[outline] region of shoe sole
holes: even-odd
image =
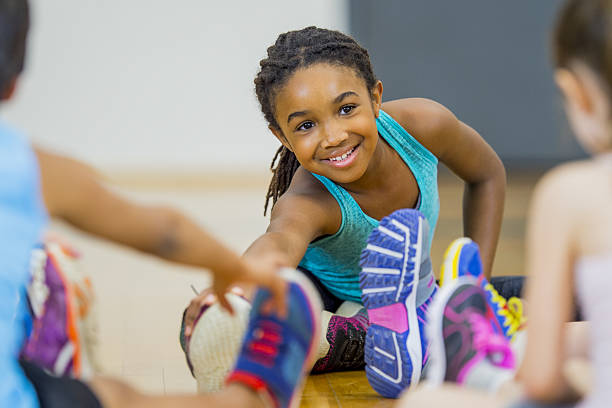
[[[429,341],[430,349],[430,355],[429,364],[427,372],[427,383],[433,387],[441,385],[445,380],[447,362],[444,344],[443,330],[444,310],[448,302],[458,286],[469,284],[478,285],[477,280],[471,276],[462,276],[448,282],[441,288],[433,300],[429,313],[428,325],[426,325],[426,335]]]
[[[367,331],[364,355],[366,366],[366,375],[371,386],[382,396],[395,398],[405,389],[418,383],[421,375],[423,357],[420,331],[416,306],[416,293],[422,256],[423,217],[415,210],[399,210],[382,219],[379,225],[371,234],[361,256],[360,286],[362,291],[362,299],[371,324]]]
[[[47,370],[59,376],[68,375],[78,378],[82,378],[92,373],[86,356],[82,349],[83,342],[79,327],[79,300],[76,293],[77,285],[72,283],[71,279],[75,277],[70,264],[66,259],[67,255],[63,251],[62,247],[54,243],[47,243],[43,247],[32,250],[31,267],[36,269],[33,273],[33,284],[44,285],[48,291],[44,300],[37,298],[35,290],[30,286],[28,296],[36,318],[41,320],[38,336],[43,336],[46,330],[60,331],[65,341],[50,361],[48,355],[44,362],[39,360],[42,343],[26,344],[26,358],[30,358],[40,364]],[[60,318],[52,319],[48,316],[56,316],[60,314]],[[51,324],[55,327],[46,327]],[[53,311],[47,310],[53,307]]]
[[[198,393],[210,393],[218,391],[223,387],[225,378],[234,365],[247,327],[251,306],[248,301],[233,293],[226,293],[226,299],[232,306],[234,310],[234,315],[230,315],[218,302],[210,306],[199,318],[194,325],[193,332],[188,341],[187,348],[187,354],[193,369],[193,374],[196,380]]]

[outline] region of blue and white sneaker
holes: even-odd
[[[419,211],[411,209],[402,209],[395,212],[381,220],[379,225],[370,235],[366,248],[362,251],[361,260],[360,286],[362,290],[362,299],[371,323],[366,336],[365,352],[366,374],[370,385],[382,396],[396,398],[404,390],[420,381],[422,370],[428,358],[428,345],[425,335],[425,324],[428,307],[436,290],[435,280],[431,272],[431,263],[429,255],[429,227],[426,219]]]
[[[235,367],[226,380],[227,384],[238,383],[263,394],[264,398],[270,399],[275,407],[293,407],[298,405],[305,376],[315,362],[320,333],[322,306],[320,296],[308,278],[292,269],[284,269],[280,275],[288,281],[287,296],[287,316],[281,320],[275,315],[266,314],[262,312],[271,296],[268,290],[261,289],[255,294],[247,330]]]

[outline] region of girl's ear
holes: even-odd
[[[284,147],[291,151],[293,151],[289,143],[280,129],[274,127],[270,125],[268,127],[269,129],[274,135],[282,144]]]
[[[377,81],[372,90],[371,93],[373,109],[376,118],[378,118],[380,109],[382,104],[382,100],[383,86],[381,81]]]
[[[567,69],[560,68],[555,71],[555,81],[563,95],[566,102],[569,106],[576,108],[585,113],[593,113],[594,105],[591,97],[584,84],[576,74]]]

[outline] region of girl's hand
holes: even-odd
[[[213,292],[212,288],[209,288],[202,291],[199,295],[192,299],[185,312],[184,317],[184,333],[185,337],[190,337],[193,331],[193,327],[202,310],[211,306],[217,301],[217,297]],[[239,296],[244,296],[244,291],[238,287],[234,287],[229,291]]]
[[[283,267],[288,265],[286,258],[281,252],[267,252],[260,255],[253,255],[241,257],[238,269],[222,274],[217,274],[214,279],[212,290],[224,308],[233,314],[233,309],[223,295],[227,291],[229,287],[237,283],[243,283],[250,284],[267,289],[271,292],[272,296],[271,308],[273,307],[279,317],[284,317],[286,309],[285,301],[286,281],[279,276],[279,270]]]
[[[286,317],[286,282],[278,273],[281,268],[287,265],[284,255],[277,253],[267,253],[259,256],[252,256],[240,258],[239,266],[229,271],[224,271],[223,275],[218,274],[214,279],[212,287],[204,290],[190,302],[185,313],[184,322],[184,333],[186,337],[190,336],[193,330],[193,325],[198,318],[203,308],[209,307],[218,301],[231,314],[235,313],[224,295],[228,290],[239,296],[244,296],[244,291],[239,287],[229,288],[237,283],[247,283],[268,289],[272,295],[272,300],[267,306],[271,312],[275,310],[278,317]]]

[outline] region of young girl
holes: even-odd
[[[381,218],[400,208],[416,208],[424,214],[430,231],[422,243],[423,262],[417,289],[417,308],[428,302],[434,290],[428,253],[438,216],[437,168],[439,160],[465,181],[464,212],[464,231],[481,246],[487,275],[490,275],[501,222],[505,187],[505,171],[497,155],[475,130],[460,121],[445,107],[429,99],[411,98],[382,102],[383,84],[374,75],[367,51],[352,38],[337,31],[310,27],[281,34],[260,63],[261,68],[255,79],[256,92],[271,133],[282,143],[273,160],[273,178],[266,197],[266,211],[272,199],[271,219],[267,231],[250,246],[243,257],[254,260],[272,251],[279,251],[287,256],[291,266],[298,266],[319,288],[327,312],[324,317],[325,342],[321,347],[315,372],[363,367],[363,350],[367,325],[366,312],[359,312],[362,291],[359,285],[359,259],[368,237]],[[199,309],[187,311],[187,326],[191,325]]]
[[[608,315],[612,302],[608,294],[612,285],[612,126],[612,0],[569,0],[560,13],[554,34],[555,79],[564,97],[567,116],[578,140],[592,155],[591,159],[561,165],[544,176],[536,188],[530,210],[527,237],[527,259],[529,320],[526,352],[517,376],[530,403],[520,403],[515,406],[540,406],[547,403],[556,406],[574,406],[581,397],[580,407],[608,407],[612,396],[612,355],[609,345],[612,326]],[[586,395],[568,375],[567,366],[573,359],[567,348],[574,344],[566,323],[570,319],[575,293],[589,321],[590,336],[586,348],[593,366],[594,382]],[[503,406],[508,402],[489,396],[485,396],[449,386],[445,389],[412,393],[401,406],[443,406],[451,398],[455,407],[480,405]]]

